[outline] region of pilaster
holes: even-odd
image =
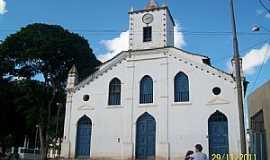
[[[161,67],[160,74],[160,111],[159,134],[157,146],[157,154],[156,154],[158,159],[168,159],[169,157],[169,151],[168,132],[168,105],[169,101],[168,88],[169,82],[168,73],[169,67],[168,58],[163,58],[160,63]]]
[[[133,121],[134,101],[134,77],[135,67],[134,62],[127,62],[126,68],[125,70],[126,80],[130,85],[125,84],[123,85],[124,95],[123,95],[125,99],[124,104],[123,104],[125,108],[123,118],[124,116],[124,123],[123,130],[124,132],[122,152],[122,158],[125,159],[131,159],[133,156],[134,145],[133,142]]]
[[[65,111],[65,117],[64,130],[63,141],[61,147],[61,157],[68,158],[70,157],[70,121],[71,117],[72,103],[72,99],[73,91],[69,90],[67,92],[67,97]]]

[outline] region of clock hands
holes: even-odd
[[[149,17],[146,17],[145,20],[149,20],[150,19],[151,20],[153,18]]]
[[[153,20],[153,15],[151,14],[145,14],[143,17],[143,22],[147,24],[151,23]]]

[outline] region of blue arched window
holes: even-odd
[[[146,103],[153,103],[153,81],[151,77],[149,76],[144,76],[140,82],[140,102],[141,104]]]
[[[181,72],[180,72],[175,76],[174,83],[174,88],[175,92],[174,96],[175,102],[185,102],[189,101],[189,81],[188,77],[185,73]]]
[[[111,81],[109,85],[109,95],[108,104],[111,105],[120,105],[121,101],[121,81],[119,79],[115,78],[112,80]]]

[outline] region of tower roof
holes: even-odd
[[[159,7],[158,3],[154,0],[149,0],[149,1],[146,7],[144,8],[148,10],[148,9],[152,9],[157,8]]]

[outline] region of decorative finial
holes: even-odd
[[[149,1],[146,7],[144,8],[147,9],[154,9],[159,7],[159,6],[155,0],[149,0]]]
[[[135,11],[134,10],[133,6],[131,6],[130,11],[131,12]]]
[[[75,65],[73,65],[69,71],[69,74],[77,74],[77,70]]]
[[[168,5],[168,1],[166,0],[164,0],[162,7],[167,7]]]

